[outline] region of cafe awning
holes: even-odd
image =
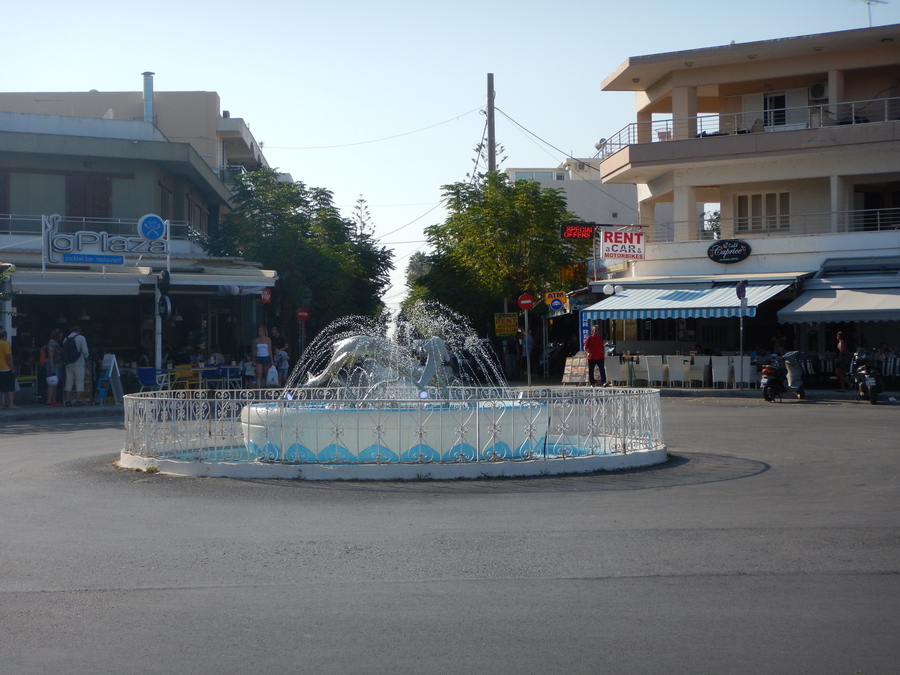
[[[583,314],[590,320],[615,319],[632,319],[732,317],[741,315],[741,305],[733,284],[698,283],[681,285],[668,285],[664,287],[643,287],[627,288],[583,310]],[[789,287],[790,283],[747,285],[746,294],[748,305],[743,315],[750,317],[754,316],[759,305]]]
[[[900,321],[900,288],[831,288],[825,289],[808,290],[778,313],[779,321],[785,323],[807,323],[840,321],[844,322],[887,321]]]
[[[27,295],[35,295],[84,296],[88,295],[107,296],[121,296],[138,295],[140,290],[140,280],[150,270],[132,267],[133,271],[108,273],[59,271],[51,270],[44,272],[18,270],[11,275],[12,291]]]

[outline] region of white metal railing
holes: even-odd
[[[555,459],[656,450],[664,447],[658,389],[598,389],[563,387],[531,389],[461,387],[429,390],[429,398],[408,400],[366,399],[364,390],[338,389],[294,389],[289,401],[282,390],[164,391],[126,395],[125,400],[125,452],[144,457],[210,461],[334,464],[429,463],[456,463]],[[386,438],[413,438],[412,447],[392,447]],[[256,444],[243,436],[248,420],[252,421]],[[503,441],[510,429],[522,443]],[[303,423],[292,415],[304,412]],[[437,439],[449,439],[444,448]],[[429,444],[438,447],[419,451]]]
[[[66,216],[59,221],[58,228],[59,233],[72,233],[80,231],[105,232],[113,235],[134,236],[137,232],[138,219],[124,219],[77,217]],[[40,235],[42,231],[42,215],[0,214],[0,235]],[[189,222],[181,221],[170,221],[170,239],[175,240],[193,240],[201,239],[204,235]]]
[[[786,108],[705,115],[682,119],[664,119],[629,124],[604,142],[597,155],[602,161],[630,145],[675,140],[678,136],[702,137],[771,132],[837,126],[864,124],[900,120],[900,97]]]
[[[719,238],[744,237],[796,236],[826,234],[849,234],[900,229],[900,208],[769,215],[756,215],[738,218],[721,218],[717,221],[661,222],[650,224],[647,228],[647,243],[684,242],[711,240]]]

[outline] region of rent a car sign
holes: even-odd
[[[639,231],[625,231],[603,228],[601,239],[601,258],[611,258],[643,260],[646,237],[646,233]]]

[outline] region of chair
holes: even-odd
[[[654,382],[659,382],[660,386],[664,386],[668,384],[669,376],[667,367],[663,362],[663,356],[645,356],[641,360],[646,363],[648,384],[652,386]]]
[[[640,357],[640,362],[634,360],[632,363],[633,383],[637,386],[639,382],[645,382],[648,387],[649,385],[649,375],[646,357]]]
[[[752,364],[750,355],[741,357],[736,357],[733,366],[735,387],[746,384],[751,388],[757,388],[759,383],[756,366]],[[741,369],[743,363],[743,372]]]
[[[169,375],[166,373],[159,373],[154,367],[137,367],[137,375],[141,386],[139,391],[143,393],[146,389],[160,391],[164,389],[168,389],[170,385]]]
[[[242,383],[240,374],[240,370],[238,366],[219,366],[219,375],[220,381],[224,388],[231,389],[238,389],[242,388]]]
[[[686,381],[690,387],[690,359],[683,356],[674,355],[665,357],[668,369],[668,378],[671,386],[678,381],[683,389]]]
[[[608,381],[620,386],[625,386],[628,382],[627,363],[621,361],[620,356],[606,356],[604,362]]]
[[[722,383],[725,388],[734,383],[734,379],[732,367],[729,363],[729,357],[721,356],[711,356],[712,376],[712,383],[714,388],[718,383]]]
[[[176,366],[172,376],[170,387],[172,389],[189,389],[194,385],[199,385],[199,379],[197,373],[189,366]]]

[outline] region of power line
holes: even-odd
[[[291,147],[266,145],[264,149],[287,150],[311,150],[332,149],[348,147],[374,143],[390,140],[417,133],[437,127],[450,122],[456,121],[463,117],[473,113],[481,109],[481,106],[474,108],[474,109],[438,123],[418,129],[391,136],[370,140],[358,142],[343,144],[324,146]]]
[[[424,213],[408,223],[392,231],[379,236],[378,239],[379,241],[385,237],[389,236],[413,224],[427,215],[439,207],[444,203],[440,202]]]
[[[570,154],[558,148],[549,142],[545,140],[519,123],[499,108],[496,108],[497,111],[522,130],[561,154],[566,158],[578,161],[578,159]],[[618,199],[594,183],[588,183],[607,197],[627,208],[634,210],[634,207]],[[585,165],[593,170],[600,171],[589,163]]]

